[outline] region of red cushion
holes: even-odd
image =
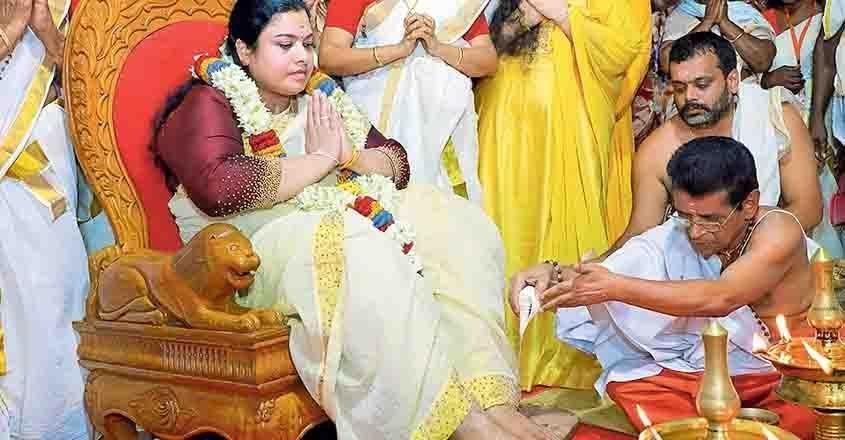
[[[169,95],[190,77],[189,69],[196,54],[215,51],[225,36],[226,30],[225,25],[203,21],[187,21],[169,25],[148,36],[134,48],[126,60],[117,82],[113,112],[117,144],[124,164],[139,196],[144,212],[150,237],[150,247],[155,250],[172,251],[182,246],[175,223],[168,207],[168,201],[172,195],[166,186],[162,171],[155,165],[150,147],[154,129],[155,118]]]

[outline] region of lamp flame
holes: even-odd
[[[641,422],[652,435],[655,440],[663,440],[659,433],[652,427],[652,423],[646,413],[639,404],[636,404],[635,407],[639,418]]]
[[[754,333],[752,340],[752,353],[762,353],[767,351],[769,346],[769,342],[757,333]]]
[[[782,314],[778,314],[776,318],[776,324],[779,332],[781,336],[781,340],[784,342],[790,342],[792,338],[789,330],[786,324],[785,318]]]
[[[761,430],[766,440],[780,440],[777,436],[764,426],[760,424]]]
[[[833,373],[832,361],[820,353],[810,346],[807,342],[802,340],[802,345],[803,343],[805,349],[811,358],[816,361],[824,372],[829,375]]]

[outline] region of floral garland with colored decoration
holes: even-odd
[[[251,154],[264,155],[284,156],[285,154],[277,133],[272,127],[272,115],[261,99],[256,84],[246,73],[242,68],[219,57],[204,54],[196,57],[192,72],[194,76],[204,81],[223,93],[229,101],[238,120],[239,127],[243,130],[244,136],[248,138]]]
[[[341,211],[348,208],[371,220],[374,227],[398,243],[403,254],[407,255],[416,273],[422,274],[423,267],[420,259],[414,251],[415,232],[408,225],[395,219],[393,215],[398,202],[398,191],[390,178],[379,175],[354,175],[349,180],[342,180],[335,186],[327,186],[316,183],[305,188],[296,196],[287,202],[304,211]],[[221,56],[201,55],[195,58],[192,74],[223,93],[229,101],[245,137],[245,145],[250,146],[246,154],[285,156],[285,152],[274,125],[274,117],[260,98],[255,82],[221,49]],[[342,117],[346,132],[355,148],[364,148],[371,124],[367,118],[328,75],[315,70],[306,87],[306,92],[322,91]]]
[[[215,56],[204,54],[195,57],[192,74],[220,91],[227,97],[238,121],[239,126],[244,132],[246,154],[253,155],[284,157],[285,152],[279,138],[280,134],[274,128],[274,117],[261,99],[257,86],[241,67],[234,63],[232,56],[225,51],[225,43],[220,49],[220,54]],[[352,101],[331,77],[319,71],[314,71],[306,86],[306,92],[310,94],[317,90],[323,92],[344,121],[345,131],[354,147],[360,149],[364,148],[367,136],[372,126],[368,118]]]
[[[380,175],[359,175],[352,179],[334,186],[328,186],[316,184],[310,185],[288,202],[303,211],[316,212],[342,211],[348,208],[371,220],[374,227],[383,232],[400,245],[401,252],[409,257],[412,266],[416,272],[422,273],[423,268],[421,260],[414,250],[415,233],[410,226],[394,218],[393,214],[398,204],[399,193],[391,179]]]

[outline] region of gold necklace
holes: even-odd
[[[295,112],[296,97],[290,97],[287,105],[282,109],[279,108],[282,106],[273,106],[272,108],[268,108],[272,115],[281,115],[288,112]]]
[[[746,230],[743,237],[734,248],[716,253],[722,262],[722,271],[737,259],[741,251],[749,241],[754,229],[754,222],[752,221],[747,224]]]

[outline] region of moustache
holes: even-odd
[[[692,103],[688,103],[682,107],[681,112],[685,114],[695,110],[700,110],[706,112],[710,112],[711,108],[707,106],[702,104]]]

